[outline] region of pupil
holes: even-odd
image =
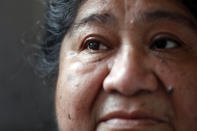
[[[90,44],[89,42],[89,49],[96,50],[100,49],[99,48],[99,43],[95,42],[91,42]]]
[[[166,40],[160,40],[156,42],[156,47],[159,48],[165,48],[166,46]]]

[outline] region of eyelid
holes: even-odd
[[[163,39],[171,41],[175,43],[179,46],[181,46],[185,44],[177,37],[176,36],[169,33],[160,33],[155,35],[152,37],[150,44],[151,42],[150,47],[152,49],[154,49],[154,47],[153,47],[155,42],[159,40],[165,40]]]
[[[108,49],[112,48],[109,46],[109,41],[103,37],[102,36],[94,35],[95,36],[92,35],[90,36],[85,37],[83,41],[82,42],[80,49],[82,50],[87,49],[88,43],[92,42],[90,41],[95,41],[100,43],[107,47]]]

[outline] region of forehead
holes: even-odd
[[[162,9],[172,10],[172,11],[180,9],[182,6],[178,0],[84,0],[78,12],[77,18],[89,15],[93,13],[99,13],[110,12],[116,14],[114,15],[125,17],[126,15],[130,15],[131,16],[132,14],[142,12],[147,10]]]
[[[180,23],[194,30],[195,22],[196,21],[193,17],[178,0],[85,0],[87,1],[83,1],[81,6],[78,11],[77,16],[73,25],[72,32],[80,27],[84,27],[82,26],[90,23],[95,25],[95,23],[102,25],[102,24],[109,26],[115,26],[123,29],[123,28],[127,29],[128,24],[135,23],[133,24],[138,23],[139,26],[140,22],[143,25],[148,23],[152,23],[154,21],[166,19],[174,21],[176,23]]]

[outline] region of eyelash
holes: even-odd
[[[182,42],[177,38],[173,36],[164,36],[158,35],[154,37],[153,36],[153,40],[151,40],[150,49],[156,51],[162,52],[163,50],[163,52],[169,50],[175,49],[181,47],[183,44],[183,42]],[[81,48],[83,49],[81,50],[87,50],[92,53],[95,53],[105,51],[109,49],[110,49],[108,45],[110,45],[105,43],[109,43],[108,41],[103,38],[99,37],[90,37],[86,39],[83,43]]]
[[[164,51],[178,48],[182,46],[183,44],[183,42],[182,42],[176,38],[171,38],[168,36],[159,36],[155,38],[154,36],[155,39],[151,41],[151,44],[150,49],[157,51]]]
[[[109,46],[105,43],[108,43],[104,40],[103,39],[103,38],[90,37],[84,41],[82,45],[82,49],[85,50],[89,50],[91,52],[95,52],[104,51],[109,49]]]

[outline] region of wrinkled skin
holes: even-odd
[[[196,102],[197,98],[197,34],[195,24],[195,19],[180,4],[173,0],[87,0],[80,8],[73,26],[63,40],[60,55],[60,60],[59,73],[56,90],[56,108],[57,120],[60,131],[176,131],[197,131],[197,106]],[[91,19],[87,17],[93,15]]]

